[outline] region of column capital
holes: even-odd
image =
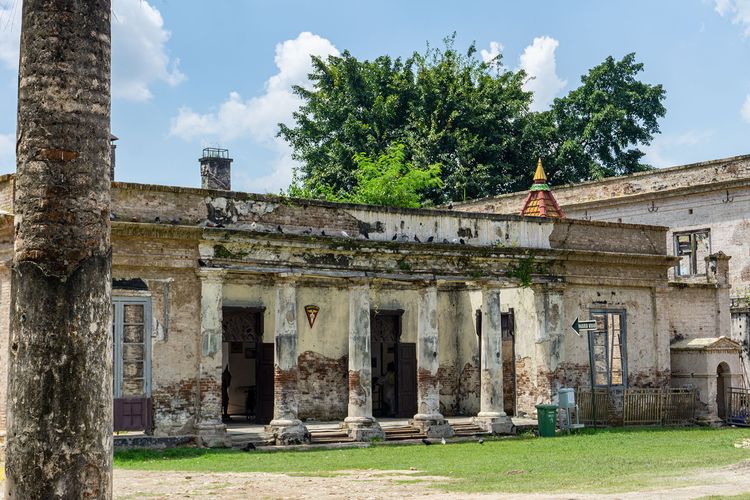
[[[481,289],[496,290],[500,291],[508,285],[497,280],[478,280],[475,284],[481,288]]]
[[[351,287],[370,287],[372,282],[371,278],[364,276],[359,277],[353,277],[347,278],[347,281]]]
[[[222,268],[199,268],[196,273],[202,282],[213,282],[222,283],[225,279],[227,274],[227,270]]]
[[[433,289],[437,290],[438,286],[438,284],[437,280],[425,280],[421,281],[416,281],[415,283],[418,287],[418,291],[423,291],[431,289]]]
[[[273,279],[275,284],[281,284],[296,285],[300,278],[301,278],[301,274],[297,273],[291,273],[286,272],[282,273],[278,273],[273,275]]]

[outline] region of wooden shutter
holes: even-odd
[[[274,343],[262,343],[259,355],[259,360],[255,361],[259,364],[256,383],[257,391],[256,423],[267,424],[273,419],[274,405]]]
[[[398,343],[398,356],[397,360],[398,370],[397,376],[398,380],[398,417],[411,417],[417,413],[417,368],[416,343]]]

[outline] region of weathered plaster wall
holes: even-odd
[[[0,212],[13,213],[13,175],[8,174],[0,176]]]
[[[458,289],[452,290],[448,289],[438,292],[438,314],[440,341],[440,364],[439,377],[441,385],[440,393],[441,411],[444,416],[465,415],[475,415],[479,410],[480,387],[479,382],[479,345],[475,322],[475,311],[479,306],[476,302],[477,298],[481,303],[481,293]]]
[[[560,319],[550,306],[555,304],[554,290],[547,299],[542,288],[522,288],[503,291],[502,299],[504,304],[514,308],[516,323],[516,365],[518,392],[517,397],[518,411],[535,414],[535,405],[552,401],[560,387],[590,387],[588,338],[584,335],[578,337],[569,327],[575,318],[588,319],[591,309],[613,309],[626,311],[628,371],[628,385],[632,387],[662,386],[670,380],[668,370],[659,370],[659,358],[668,359],[669,353],[665,351],[665,345],[659,341],[654,322],[654,314],[651,289],[644,287],[566,285],[560,289],[562,294],[562,309]]]
[[[732,257],[730,269],[730,281],[734,288],[732,295],[737,296],[744,296],[750,286],[750,220],[746,214],[750,213],[750,185],[732,189],[730,194],[732,201],[724,204],[727,195],[725,189],[714,189],[707,192],[693,193],[676,193],[671,196],[654,192],[655,205],[657,210],[653,211],[649,201],[645,200],[584,209],[570,209],[570,217],[583,217],[586,212],[589,217],[599,220],[644,224],[661,224],[671,228],[666,236],[666,243],[669,254],[674,254],[674,233],[710,229],[710,238],[711,254],[720,251]],[[705,281],[705,275],[678,279],[696,282]],[[674,268],[669,270],[669,278],[675,278]]]
[[[293,234],[320,237],[339,237],[387,242],[484,246],[573,249],[635,252],[659,255],[663,250],[661,229],[654,227],[630,228],[631,238],[626,244],[616,237],[625,230],[622,225],[582,221],[559,221],[488,214],[416,209],[403,209],[289,199],[276,196],[122,183],[113,183],[113,211],[118,221],[216,227],[271,233]]]
[[[201,286],[193,266],[198,257],[196,241],[152,238],[146,240],[116,235],[113,239],[113,279],[143,279],[149,287],[147,294],[152,300],[152,392],[154,415],[154,434],[159,435],[188,434],[193,432],[199,388],[198,383],[198,357],[200,345],[200,300]],[[113,295],[127,295],[127,292],[114,290]]]
[[[566,207],[586,203],[597,204],[611,200],[695,187],[708,184],[730,183],[747,180],[750,176],[750,155],[746,155],[669,168],[657,169],[652,171],[563,186],[552,186],[556,198],[561,206]],[[504,214],[511,214],[520,212],[526,192],[519,192],[500,196],[481,199],[463,203],[454,203],[454,211],[473,211]]]
[[[670,339],[677,340],[705,337],[731,336],[728,328],[721,329],[721,322],[717,321],[717,314],[720,306],[717,302],[717,293],[718,289],[714,286],[706,284],[700,285],[689,285],[671,284],[670,289],[670,299],[667,303],[667,311]],[[729,312],[725,310],[724,312],[729,318]],[[728,296],[725,301],[728,303]]]

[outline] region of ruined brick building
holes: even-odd
[[[116,425],[122,429],[145,429],[157,435],[197,435],[205,445],[223,445],[226,441],[222,402],[222,378],[227,389],[227,412],[251,415],[280,443],[304,440],[306,419],[341,421],[355,440],[382,436],[378,418],[407,417],[428,435],[447,436],[453,432],[446,416],[471,415],[481,427],[497,432],[509,431],[509,414],[534,413],[534,404],[552,400],[561,386],[590,386],[592,363],[595,385],[610,387],[666,387],[674,380],[673,325],[680,323],[685,339],[717,336],[729,328],[727,258],[711,253],[702,286],[672,286],[668,272],[681,261],[671,254],[669,227],[582,219],[566,203],[564,188],[557,197],[568,218],[506,216],[478,204],[475,211],[402,209],[301,200],[230,191],[229,158],[224,150],[206,150],[201,161],[202,189],[114,182],[112,193],[114,386]],[[0,327],[0,391],[0,423],[4,423],[5,371],[8,345],[9,267],[13,242],[13,176],[0,177]],[[568,328],[576,317],[597,320],[594,345]],[[700,325],[680,319],[683,307],[702,319]],[[698,347],[727,353],[737,346],[733,343]],[[716,399],[707,398],[710,411],[717,412]],[[696,345],[684,345],[687,358]]]
[[[687,300],[671,303],[668,326],[673,355],[679,358],[672,374],[673,384],[695,384],[707,387],[706,379],[715,379],[709,400],[718,386],[745,384],[750,372],[748,353],[750,342],[750,185],[750,155],[662,169],[555,188],[555,196],[569,218],[667,226],[666,241],[668,253],[679,259],[668,271],[671,290],[681,289]],[[526,193],[515,193],[456,205],[455,210],[488,213],[516,213]],[[722,253],[728,274],[723,284],[710,279],[715,273],[706,257]],[[741,345],[739,361],[725,350],[736,352],[736,348],[718,340],[723,335]],[[716,352],[724,352],[737,366],[732,366],[724,359],[709,363]],[[708,307],[694,307],[697,302],[716,304],[718,314],[707,314]],[[682,358],[695,356],[698,351],[703,353],[698,364],[681,362]],[[738,371],[745,377],[736,377]]]

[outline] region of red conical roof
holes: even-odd
[[[539,159],[534,178],[534,183],[530,189],[520,214],[526,216],[561,218],[565,217],[564,211],[560,208],[553,195],[547,183],[546,175],[543,169],[541,159]]]

